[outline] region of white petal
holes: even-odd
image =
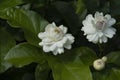
[[[99,31],[101,32],[96,33],[98,34],[98,37],[102,37],[104,35],[103,32]]]
[[[82,21],[83,26],[81,30],[84,31],[84,34],[91,34],[95,33],[96,30],[93,23],[94,19],[92,15],[90,13],[83,22]]]
[[[49,38],[45,38],[41,41],[49,43],[53,41]]]
[[[102,38],[99,38],[99,43],[102,43],[103,42]]]
[[[40,42],[39,45],[42,46],[45,44],[42,42]]]
[[[102,40],[105,44],[108,40],[106,36],[103,36],[102,39]]]
[[[45,29],[45,32],[48,33],[51,31],[53,31],[56,26],[53,25],[53,22],[52,24],[48,24]]]
[[[87,39],[91,42],[96,43],[98,42],[98,39],[99,37],[97,33],[95,34],[87,35]]]
[[[58,27],[64,32],[62,33],[65,33],[67,32],[67,27],[65,27],[62,25]]]
[[[68,41],[71,43],[73,43],[75,38],[73,38],[75,37],[70,34],[66,34],[65,37],[67,37]]]
[[[59,54],[64,53],[64,49],[62,48],[58,48],[58,52]]]
[[[111,19],[111,15],[107,14],[106,13],[105,18],[107,18],[107,20],[110,20]]]
[[[52,22],[52,25],[56,27],[56,26],[55,22]]]
[[[71,49],[72,48],[71,44],[67,43],[63,46],[67,49]]]
[[[116,29],[111,27],[109,28],[108,28],[104,30],[105,36],[110,37],[108,38],[112,38],[116,31]]]
[[[43,46],[43,50],[46,52],[49,52],[50,51],[49,46]]]
[[[58,49],[57,49],[53,51],[53,54],[56,55],[58,54]]]
[[[57,49],[56,43],[54,43],[54,44],[50,46],[50,50],[53,51],[56,49]]]
[[[66,37],[63,37],[63,39],[55,43],[57,47],[64,47],[62,46],[66,43],[67,39]]]
[[[88,14],[88,17],[87,15],[85,20],[90,23],[91,23],[92,20],[94,20],[93,16],[91,15],[93,14]]]
[[[112,18],[107,22],[107,26],[110,27],[116,23],[116,20],[113,18]]]
[[[42,39],[46,37],[46,33],[44,32],[40,32],[38,35],[39,38]]]
[[[91,34],[95,33],[96,31],[97,30],[93,27],[89,27],[91,26],[87,27],[85,26],[84,28],[83,26],[81,30],[84,31],[84,35]]]
[[[101,13],[97,12],[95,14],[95,20],[102,20],[103,18],[104,17],[102,11]]]

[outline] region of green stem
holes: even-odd
[[[101,57],[103,56],[103,49],[100,43],[98,43],[99,50],[100,52],[98,56]]]

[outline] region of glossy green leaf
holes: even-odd
[[[81,56],[79,56],[82,61],[85,65],[89,65],[89,66],[93,64],[93,61],[97,59],[96,53],[91,49],[87,47],[82,47],[77,49],[73,52],[75,52],[80,55]]]
[[[117,80],[115,79],[120,80],[120,69],[112,68],[107,68],[109,69],[105,69],[102,71],[97,71],[93,72],[93,80]]]
[[[82,13],[85,8],[85,6],[83,2],[83,0],[78,0],[77,3],[76,12],[77,14],[80,13],[78,14]]]
[[[4,60],[4,58],[7,53],[15,44],[16,43],[12,36],[7,32],[4,30],[0,28],[0,73],[5,71],[6,70],[10,67],[12,66]]]
[[[45,64],[38,64],[36,68],[35,75],[35,79],[38,80],[48,80],[50,77],[50,73],[51,71],[49,67],[48,63],[43,63]]]
[[[18,28],[22,28],[24,30],[25,36],[25,37],[29,43],[34,45],[37,46],[38,46],[38,44],[40,41],[40,39],[38,39],[38,33],[42,31],[44,31],[44,29],[48,23],[48,22],[39,16],[39,14],[38,14],[33,11],[28,10],[21,8],[11,8],[7,9],[0,11],[0,17],[7,20],[9,24],[13,27]]]
[[[107,61],[108,63],[112,63],[120,66],[120,51],[116,51],[118,52],[113,52],[108,54],[107,56],[108,60]]]
[[[41,49],[27,43],[23,43],[19,44],[14,47],[9,51],[5,57],[5,60],[14,65],[18,67],[23,67],[21,66],[27,65],[33,62],[35,62],[39,63],[44,61],[43,53]]]
[[[85,48],[80,48],[76,49],[66,52],[62,55],[56,56],[48,56],[48,59],[47,57],[50,66],[51,66],[53,72],[53,76],[55,80],[92,80],[92,76],[89,68],[90,63],[93,62],[93,58],[95,59],[96,57],[94,53],[91,49],[87,48],[83,47]]]
[[[71,8],[71,5],[65,2],[61,1],[56,1],[58,2],[53,3],[53,5],[57,11],[55,12],[57,12],[61,15],[60,16],[67,25],[67,26],[70,30],[71,34],[76,35],[77,35],[77,34],[80,29],[80,25],[81,25],[78,17],[76,13],[74,12],[76,12],[72,6]]]
[[[0,10],[2,10],[6,8],[12,7],[22,4],[24,2],[21,0],[0,0]]]

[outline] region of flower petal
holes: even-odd
[[[96,30],[92,22],[94,21],[94,19],[92,15],[90,13],[83,22],[82,21],[83,26],[81,30],[84,31],[85,35],[88,34],[92,34],[96,32]]]
[[[46,52],[49,52],[50,51],[49,46],[43,46],[43,50]]]
[[[64,53],[64,49],[62,48],[58,48],[58,52],[59,54]]]
[[[44,32],[40,32],[38,35],[39,38],[42,39],[46,37],[46,33]]]
[[[105,44],[108,40],[106,36],[103,36],[102,39],[102,40]]]
[[[96,34],[87,35],[87,39],[91,42],[96,43],[98,43],[100,38],[99,35],[99,33],[94,33]]]
[[[107,26],[110,27],[116,23],[116,20],[113,18],[112,18],[108,21]]]
[[[105,36],[110,37],[108,38],[112,38],[116,31],[116,29],[114,28],[110,27],[104,30]]]
[[[58,27],[63,31],[64,35],[67,31],[67,28],[62,25]]]

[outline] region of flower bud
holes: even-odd
[[[107,57],[105,56],[101,58],[103,59],[102,60],[105,62],[107,61]]]
[[[98,59],[94,61],[93,64],[94,69],[99,70],[100,70],[104,69],[105,65],[105,63],[102,59]]]

